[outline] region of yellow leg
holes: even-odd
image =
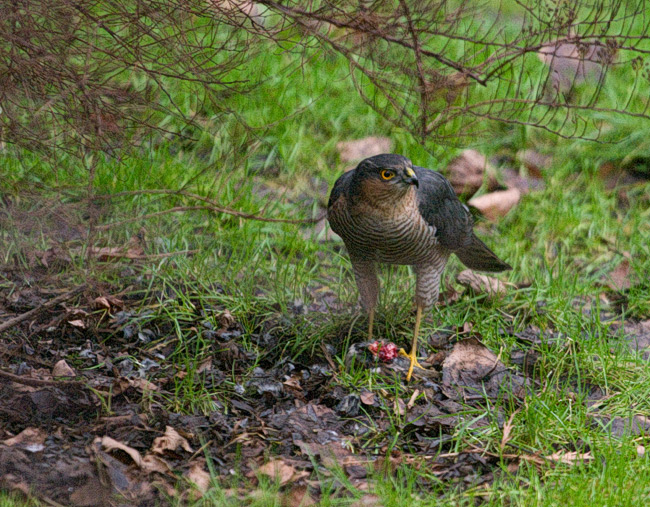
[[[372,341],[373,333],[374,313],[374,308],[370,310],[369,315],[368,339],[369,342]]]
[[[409,355],[402,348],[400,351],[400,355],[404,356],[410,359],[410,364],[408,372],[406,377],[406,381],[409,382],[411,379],[414,367],[423,368],[417,361],[417,344],[420,325],[422,314],[422,306],[417,305],[416,319],[412,344],[411,351]]]

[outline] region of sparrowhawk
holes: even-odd
[[[473,220],[467,207],[458,200],[450,184],[440,173],[421,167],[413,166],[409,158],[394,154],[382,154],[365,159],[354,169],[342,175],[336,182],[330,195],[328,206],[328,219],[334,232],[341,236],[348,250],[363,307],[369,314],[368,338],[372,339],[374,314],[379,290],[379,284],[376,271],[377,263],[383,263],[413,266],[416,276],[416,319],[410,355],[403,352],[410,360],[407,381],[411,378],[414,366],[418,366],[416,353],[418,336],[423,310],[430,308],[438,299],[440,278],[449,257],[452,252],[469,268],[482,271],[497,272],[512,268],[498,257],[473,233]]]

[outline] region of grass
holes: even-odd
[[[649,444],[646,435],[617,437],[592,424],[594,411],[587,403],[590,388],[597,385],[606,395],[598,410],[610,416],[650,415],[650,381],[646,362],[611,337],[611,308],[603,298],[602,278],[628,255],[637,283],[629,290],[622,318],[650,318],[650,286],[646,274],[650,269],[650,184],[627,189],[627,205],[597,177],[600,164],[613,158],[621,161],[630,145],[635,156],[644,155],[649,128],[646,122],[632,118],[612,123],[619,133],[629,133],[621,145],[597,145],[561,139],[524,127],[510,126],[480,140],[477,147],[492,155],[534,147],[553,154],[553,164],[545,174],[545,189],[524,196],[520,205],[496,224],[480,222],[479,234],[515,268],[500,278],[527,287],[511,291],[499,302],[468,296],[435,312],[422,335],[471,322],[484,343],[509,366],[512,352],[519,346],[514,334],[532,325],[562,335],[563,347],[543,346],[535,375],[542,387],[528,397],[513,420],[511,446],[529,454],[550,455],[560,449],[588,450],[594,459],[587,463],[538,469],[529,463],[510,471],[505,460],[496,470],[493,484],[460,489],[438,479],[426,466],[399,465],[393,474],[370,471],[372,491],[384,505],[474,505],[478,498],[488,505],[645,506],[650,498],[650,457],[637,454],[637,446]],[[198,254],[168,258],[147,264],[139,274],[141,293],[131,295],[140,329],[163,325],[175,349],[169,360],[188,375],[176,379],[172,397],[163,401],[173,412],[208,413],[227,404],[257,365],[268,365],[281,355],[306,362],[321,354],[321,343],[333,344],[338,384],[350,392],[383,390],[408,401],[414,389],[345,358],[349,345],[364,339],[366,320],[355,307],[357,294],[341,242],[321,240],[309,227],[244,220],[232,216],[190,212],[157,217],[146,222],[148,254],[198,248]],[[390,126],[356,96],[339,59],[312,59],[308,73],[270,79],[249,97],[233,105],[264,125],[304,106],[305,110],[265,132],[262,138],[246,140],[232,123],[215,128],[190,147],[170,141],[123,161],[99,159],[95,188],[99,195],[150,188],[184,188],[246,212],[270,216],[309,218],[321,211],[328,189],[345,167],[336,156],[336,142],[372,135],[387,135],[394,141],[394,151],[408,154],[416,164],[441,170],[458,151],[436,147],[428,150],[403,131]],[[243,377],[233,373],[218,386],[204,382],[197,369],[211,355],[210,345],[193,326],[198,311],[214,308],[228,309],[244,327],[240,343],[257,357]],[[0,173],[4,192],[17,198],[36,188],[42,196],[56,189],[64,204],[72,206],[79,196],[66,190],[86,180],[86,170],[63,157],[56,165],[33,154],[4,152],[1,156]],[[376,333],[385,339],[406,345],[412,328],[413,278],[407,268],[385,270]],[[499,455],[502,430],[496,414],[508,418],[516,409],[504,400],[495,400],[483,412],[469,407],[464,415],[466,422],[485,415],[490,424],[476,429],[465,423],[457,427],[448,446],[454,452],[477,446]],[[182,197],[130,196],[111,202],[101,220],[105,223],[188,203]],[[228,485],[216,484],[202,502],[208,504],[281,505],[284,493],[276,483],[261,481],[257,491],[238,501],[227,495]],[[28,267],[27,250],[50,247],[48,231],[27,237],[8,229],[3,232],[2,260]],[[73,283],[89,277],[120,288],[124,266],[89,264],[77,257],[63,275]],[[348,505],[364,495],[338,470],[323,479],[322,505]],[[372,427],[363,445],[389,439],[395,449],[409,450],[411,436],[402,432],[405,421],[386,404],[384,414],[391,422],[387,429]],[[268,322],[284,337],[279,346],[268,351],[250,339],[254,332]],[[295,307],[321,303],[321,294],[331,292],[344,309],[321,314],[294,312]],[[142,225],[136,223],[103,232],[98,239],[104,245],[122,245]],[[279,70],[291,65],[290,54],[276,52],[266,59],[261,74],[282,76]],[[614,73],[609,88],[625,87],[626,75]],[[462,267],[454,260],[447,269],[448,284]],[[588,314],[577,306],[578,299],[594,303]],[[10,497],[0,497],[0,505],[13,505]]]

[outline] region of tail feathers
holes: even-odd
[[[463,264],[469,268],[474,270],[490,272],[498,272],[513,269],[510,265],[503,261],[493,252],[476,236],[473,234],[471,242],[467,247],[454,251]]]

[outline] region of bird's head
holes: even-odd
[[[410,160],[403,156],[395,154],[382,154],[365,159],[356,167],[354,178],[360,187],[361,193],[375,199],[380,198],[398,198],[404,196],[413,186],[418,187],[419,182]]]

